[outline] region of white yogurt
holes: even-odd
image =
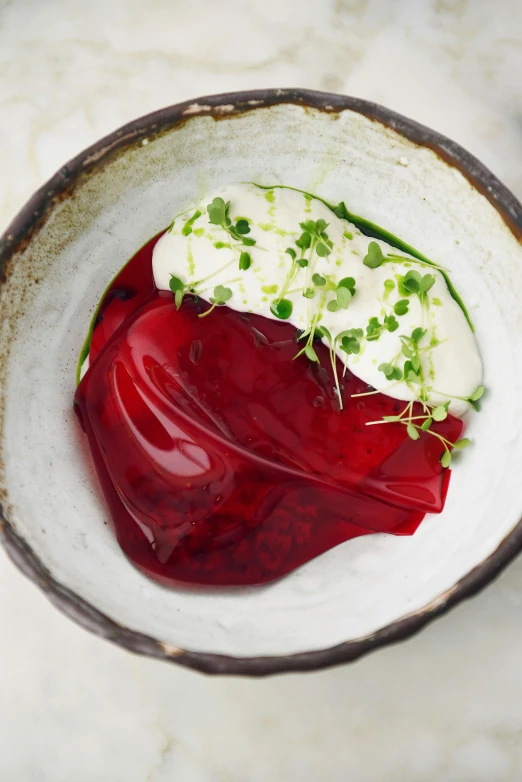
[[[290,247],[300,254],[295,242],[301,234],[300,222],[322,218],[328,225],[326,231],[334,246],[326,258],[313,253],[307,268],[300,268],[284,298],[292,302],[293,309],[288,321],[298,329],[306,330],[316,314],[320,313],[319,325],[327,328],[333,337],[347,329],[360,328],[365,332],[370,318],[377,317],[381,323],[385,315],[393,315],[393,305],[404,297],[398,291],[397,279],[411,270],[435,276],[435,283],[428,292],[425,305],[415,293],[408,297],[409,311],[401,316],[395,315],[400,327],[392,332],[385,330],[376,341],[361,340],[361,353],[348,355],[337,345],[336,352],[356,376],[391,397],[407,401],[417,399],[418,386],[388,381],[378,366],[395,360],[400,369],[405,362],[400,335],[409,336],[417,326],[427,330],[420,347],[429,347],[431,339],[436,337],[437,346],[420,353],[427,392],[426,401],[435,405],[450,401],[450,412],[461,416],[469,406],[465,401],[482,382],[482,364],[474,336],[461,308],[452,297],[442,274],[382,241],[368,239],[352,224],[338,217],[320,201],[290,189],[276,188],[268,191],[251,184],[236,184],[221,188],[175,219],[170,230],[163,235],[154,248],[153,267],[155,283],[159,289],[168,290],[171,277],[175,276],[187,284],[195,283],[195,291],[204,299],[212,298],[215,286],[222,285],[233,291],[226,305],[236,310],[256,313],[274,319],[270,305],[278,299],[292,264],[292,257],[284,251]],[[247,218],[251,229],[247,236],[256,240],[255,246],[244,246],[220,226],[210,223],[206,207],[217,196],[230,203],[229,214],[233,224],[239,218]],[[353,277],[356,282],[355,293],[347,309],[327,310],[327,303],[336,297],[332,289],[344,277]],[[405,262],[386,262],[374,270],[363,263],[371,241],[376,241],[384,255],[396,254],[409,259]],[[242,251],[248,252],[252,262],[247,270],[239,270],[239,258]],[[327,286],[315,286],[311,280],[315,273],[327,279]],[[302,292],[308,288],[316,290],[313,299],[305,298]],[[396,286],[386,295],[386,280],[392,280]],[[201,214],[185,227],[198,210]]]

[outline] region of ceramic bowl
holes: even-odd
[[[1,538],[10,557],[64,613],[88,629],[131,650],[214,673],[260,674],[318,668],[354,659],[371,650],[406,637],[493,579],[522,547],[521,428],[522,368],[522,206],[484,166],[453,142],[382,107],[349,97],[296,90],[270,90],[215,96],[173,106],[133,122],[105,138],[63,167],[25,206],[0,241],[0,464]],[[145,241],[162,229],[187,202],[224,183],[246,180],[268,184],[283,183],[312,191],[335,203],[345,200],[350,210],[382,225],[448,269],[469,306],[485,366],[487,393],[481,413],[472,417],[468,431],[475,444],[456,461],[445,512],[427,518],[413,537],[373,535],[342,544],[277,582],[264,587],[220,591],[164,589],[143,576],[122,556],[111,529],[86,446],[72,411],[76,360],[94,307],[110,278]]]

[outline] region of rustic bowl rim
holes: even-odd
[[[199,116],[227,119],[243,113],[282,104],[293,104],[329,113],[351,110],[392,129],[417,145],[429,148],[446,162],[460,171],[474,187],[489,200],[518,241],[522,241],[522,206],[512,193],[475,157],[445,136],[380,105],[359,98],[304,89],[262,89],[211,95],[175,104],[139,118],[112,132],[82,152],[64,166],[29,199],[0,238],[0,285],[5,281],[9,259],[27,244],[55,205],[68,196],[78,181],[106,163],[125,148],[134,147]],[[52,603],[66,615],[91,632],[136,653],[175,663],[207,673],[258,676],[287,672],[300,672],[321,669],[355,660],[376,649],[408,638],[461,601],[477,593],[500,574],[522,549],[522,518],[493,552],[435,600],[414,613],[392,622],[374,633],[324,649],[287,655],[247,657],[197,652],[171,647],[156,639],[118,624],[54,578],[35,552],[16,531],[9,519],[7,509],[0,504],[0,541],[14,564],[43,591]]]

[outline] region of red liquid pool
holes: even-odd
[[[318,342],[315,346],[321,364],[311,364],[304,356],[297,358],[296,330],[290,324],[219,307],[207,318],[197,318],[210,305],[186,296],[178,312],[172,294],[154,290],[151,266],[154,238],[129,263],[112,284],[100,308],[90,347],[90,368],[76,391],[75,404],[91,450],[121,549],[146,574],[166,584],[238,585],[259,584],[278,578],[345,540],[374,532],[413,534],[426,512],[442,511],[450,474],[439,464],[443,447],[438,439],[426,433],[413,442],[401,424],[366,427],[367,422],[400,412],[405,404],[380,394],[353,400],[352,396],[369,388],[348,371],[343,381],[343,412],[336,399],[328,349]],[[459,438],[464,425],[452,416],[433,426],[451,442]]]

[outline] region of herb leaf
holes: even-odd
[[[339,281],[337,285],[338,289],[345,288],[349,290],[352,296],[355,295],[355,291],[356,283],[355,279],[352,277],[345,277]]]
[[[243,235],[249,233],[251,229],[248,220],[243,218],[236,221],[235,229],[239,234]]]
[[[409,303],[408,299],[400,299],[395,303],[394,308],[394,312],[397,316],[401,316],[407,313],[409,307]]]
[[[440,461],[443,467],[446,468],[450,466],[452,459],[451,453],[449,450],[445,450],[441,457]]]
[[[214,288],[214,298],[213,303],[219,304],[223,304],[231,298],[233,294],[232,290],[230,288],[219,285]]]
[[[436,281],[435,275],[427,274],[422,277],[420,284],[420,293],[427,293],[435,283]]]
[[[402,376],[402,372],[400,368],[388,363],[383,363],[378,366],[378,370],[384,373],[385,377],[390,381],[395,380],[401,380]]]
[[[304,352],[308,359],[314,362],[319,362],[319,359],[315,350],[311,344],[309,344],[305,347]]]
[[[407,424],[407,432],[409,437],[413,440],[418,440],[420,436],[419,433],[413,424],[411,422]]]
[[[210,223],[212,224],[224,226],[226,218],[227,206],[221,197],[215,197],[212,202],[212,203],[207,206],[207,211]]]
[[[247,270],[250,268],[251,264],[251,257],[248,252],[244,251],[240,253],[239,268],[241,270]]]
[[[412,293],[419,293],[421,289],[421,283],[422,279],[420,274],[415,270],[410,270],[404,276],[401,281],[403,287],[407,292]]]
[[[386,315],[384,319],[384,325],[386,329],[390,332],[396,331],[399,327],[399,323],[393,315]]]
[[[363,260],[363,264],[372,269],[378,268],[384,262],[385,258],[379,245],[374,241],[369,243],[367,254]]]
[[[411,337],[412,341],[417,345],[420,341],[425,335],[427,333],[425,329],[419,327],[415,329],[414,329],[411,335]]]
[[[471,444],[471,440],[467,438],[462,438],[458,440],[453,444],[453,448],[459,449],[463,449],[467,447]]]
[[[448,409],[449,403],[445,403],[436,407],[432,410],[432,416],[435,421],[440,422],[446,419],[448,414]]]
[[[272,313],[279,319],[284,320],[288,319],[291,315],[293,310],[293,305],[291,301],[285,298],[272,302],[270,309]]]
[[[174,293],[177,291],[185,291],[185,284],[178,278],[172,275],[169,283],[170,290]]]

